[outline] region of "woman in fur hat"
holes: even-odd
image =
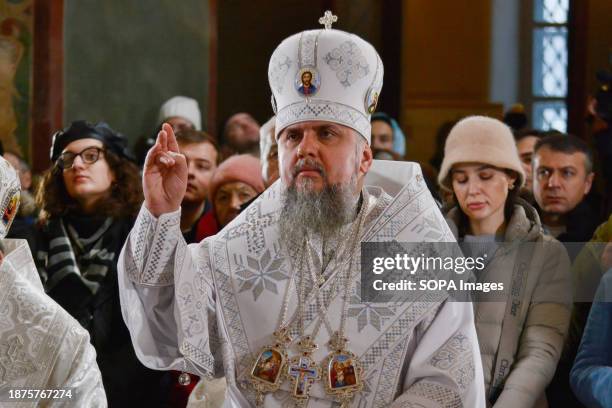
[[[571,295],[570,288],[569,259],[563,247],[555,239],[544,235],[538,215],[534,208],[517,196],[525,178],[511,131],[506,125],[496,119],[474,116],[459,121],[451,131],[445,144],[445,153],[438,179],[442,188],[452,193],[454,204],[446,213],[447,221],[464,249],[466,256],[483,256],[487,263],[483,270],[475,270],[475,277],[478,282],[502,283],[504,290],[496,293],[473,292],[475,321],[480,345],[488,402],[495,407],[531,407],[546,403],[544,391],[554,374],[569,324]]]

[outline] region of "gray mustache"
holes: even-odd
[[[297,176],[297,174],[306,168],[312,169],[318,171],[324,178],[326,175],[325,171],[322,165],[314,160],[310,159],[300,159],[296,164],[292,172],[293,177]]]

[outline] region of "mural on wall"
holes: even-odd
[[[29,126],[31,98],[32,45],[33,31],[33,0],[0,0],[0,140],[5,151],[9,151],[22,155],[27,155],[29,148]]]
[[[94,122],[103,120],[116,130],[127,136],[134,145],[140,138],[154,136],[158,126],[158,111],[163,102],[178,94],[198,100],[202,116],[203,128],[207,130],[206,121],[208,112],[210,49],[210,23],[209,2],[200,0],[182,0],[179,7],[175,0],[150,0],[146,1],[100,0],[90,1],[66,0],[64,10],[64,116],[65,125],[74,120],[83,119]]]

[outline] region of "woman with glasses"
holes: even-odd
[[[127,146],[125,138],[104,123],[93,124],[83,121],[75,121],[64,130],[56,133],[53,137],[51,153],[52,167],[45,173],[36,197],[41,210],[34,252],[38,269],[48,294],[62,306],[88,330],[95,349],[110,407],[117,406],[156,406],[160,400],[157,393],[161,373],[145,368],[137,359],[121,315],[116,270],[117,259],[142,202],[142,195],[139,171]]]

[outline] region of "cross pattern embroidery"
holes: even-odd
[[[312,382],[319,379],[319,369],[315,366],[310,358],[306,356],[301,356],[297,364],[293,364],[289,366],[289,376],[293,378],[295,385],[293,395],[296,397],[301,398],[308,397],[308,389]]]
[[[258,254],[265,249],[265,242],[264,229],[272,224],[277,220],[273,213],[269,213],[265,215],[261,215],[261,204],[257,203],[250,206],[246,209],[245,220],[241,223],[234,227],[229,229],[223,238],[228,241],[233,240],[246,235],[247,245],[248,252]]]

